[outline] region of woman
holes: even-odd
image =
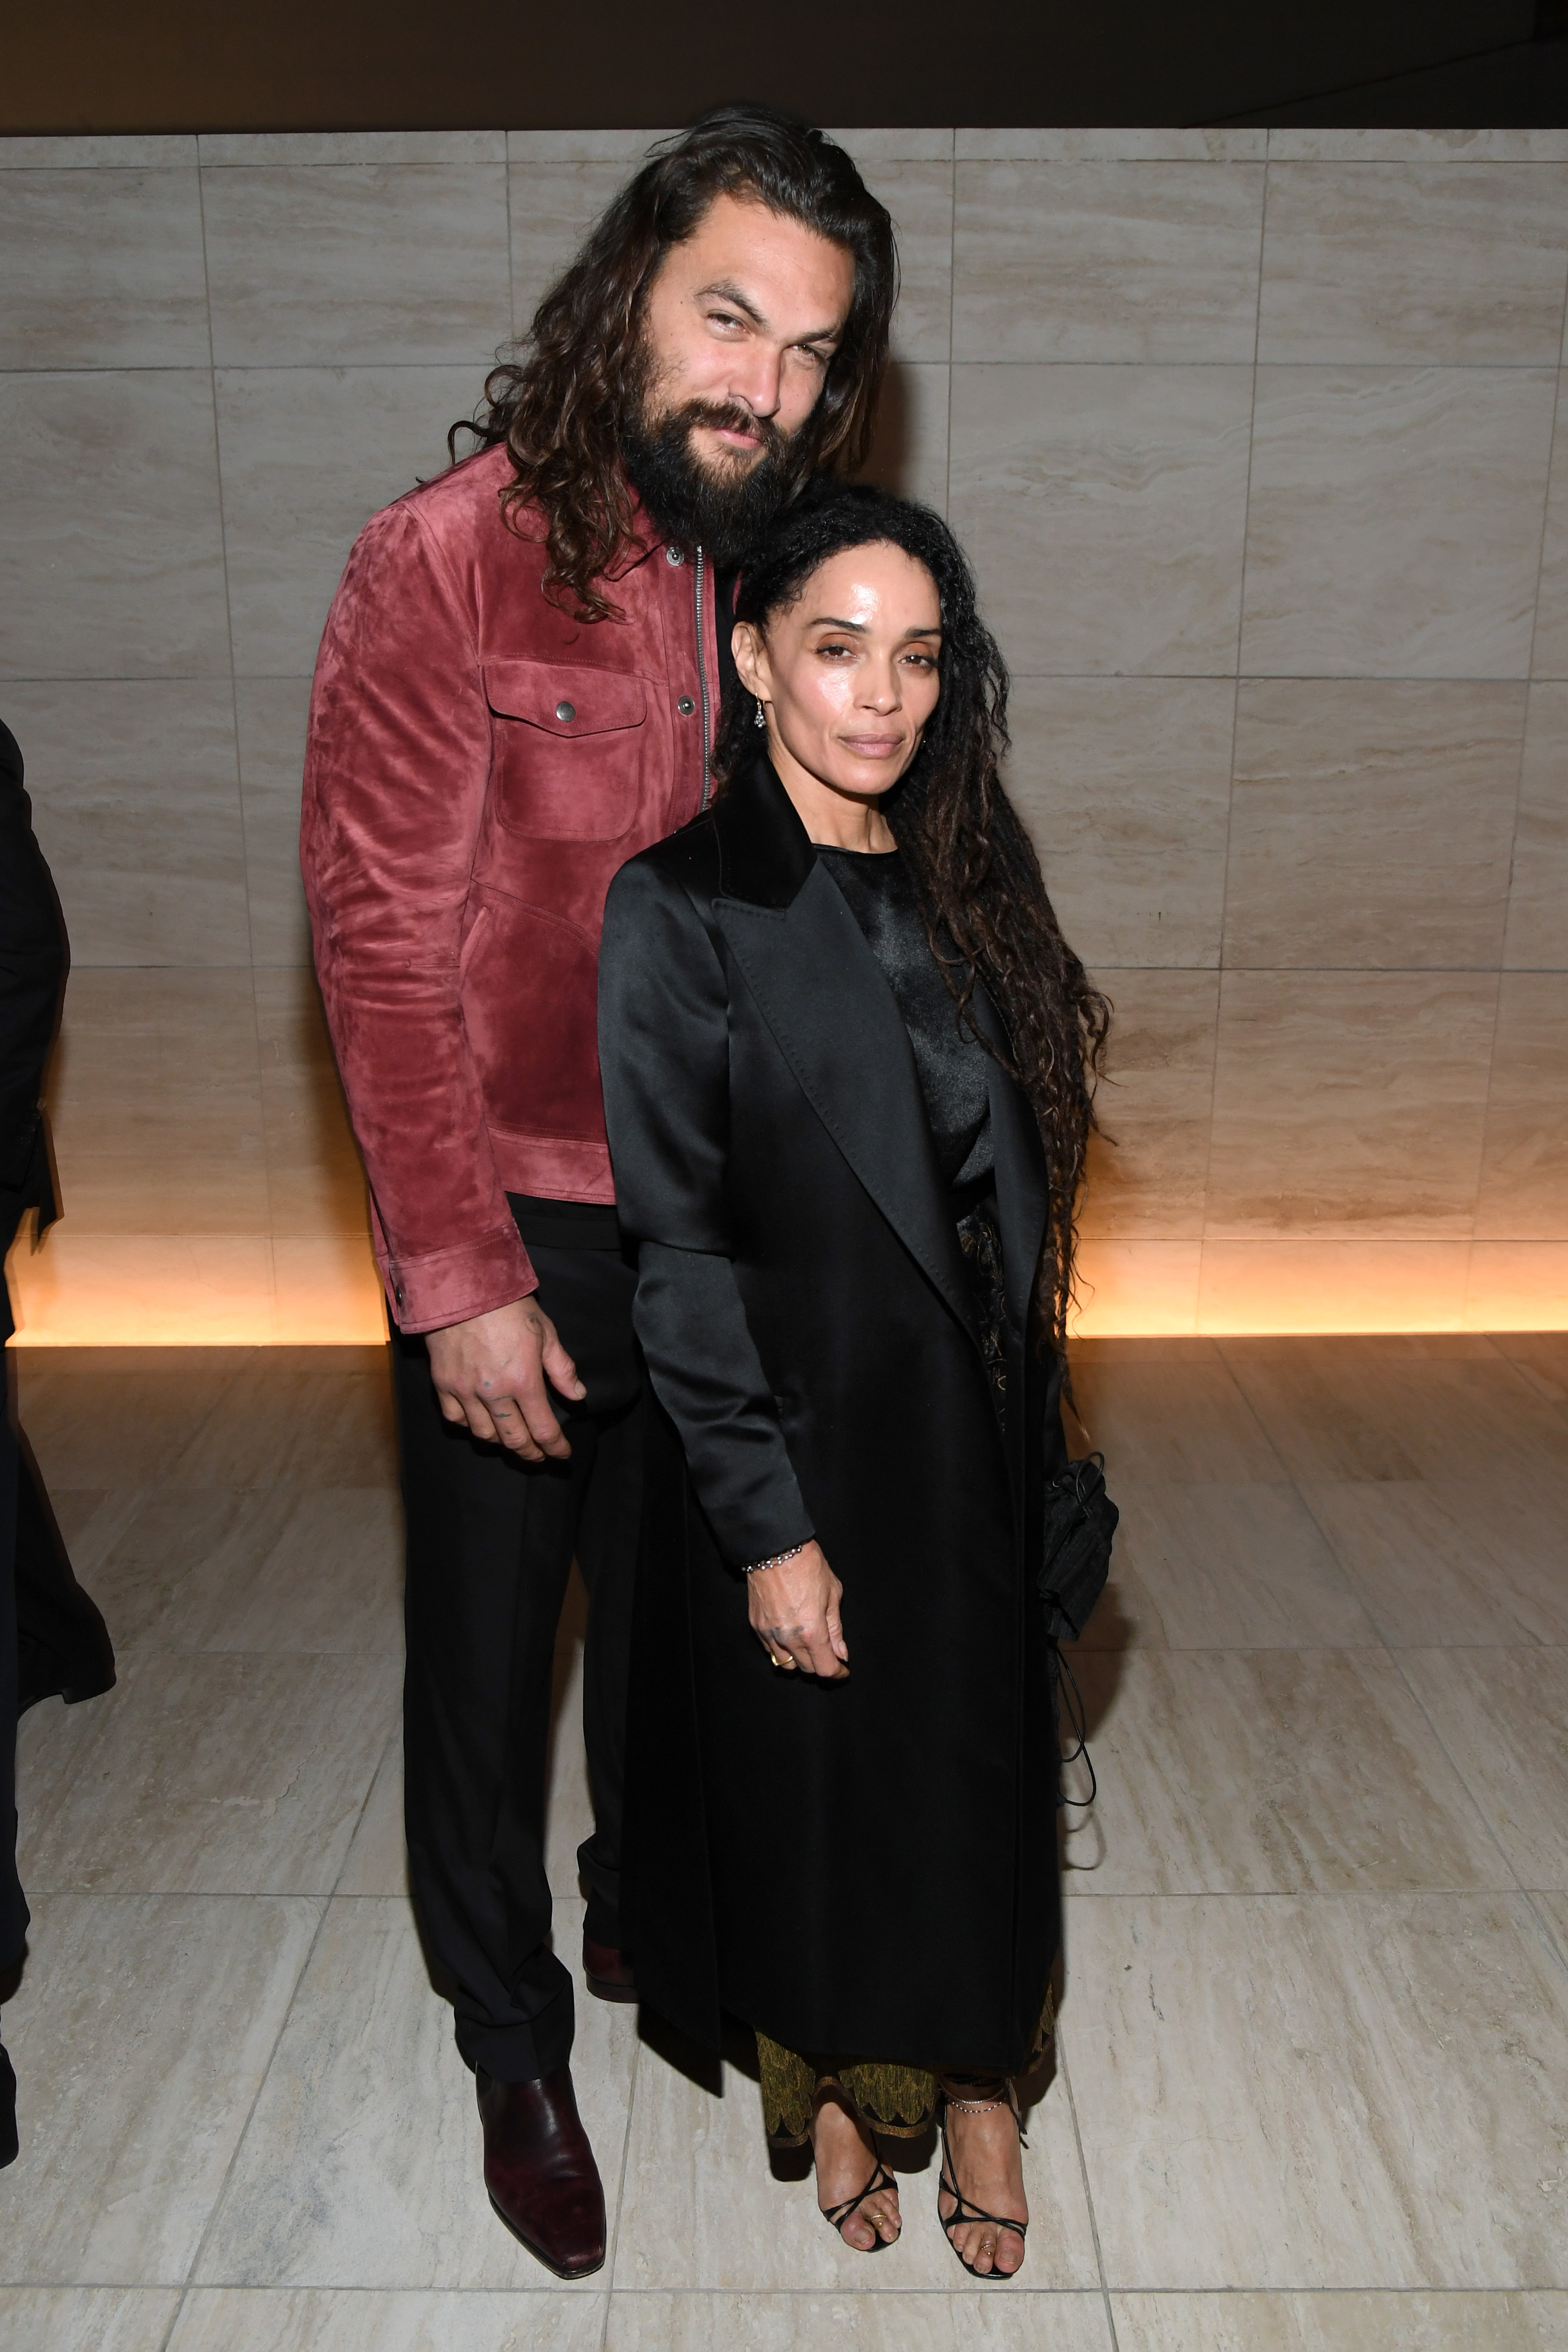
[[[649,1550],[639,1587],[628,1792],[628,1896],[643,1998],[712,2047],[726,2009],[755,2028],[769,2136],[814,2147],[820,2206],[850,2245],[872,2252],[899,2235],[899,2196],[872,2134],[920,2132],[941,2102],[944,2136],[938,2212],[961,2261],[982,2278],[1018,2269],[1026,2222],[1013,2079],[1039,2053],[1058,1932],[1055,1739],[1048,1648],[1031,1584],[1043,1482],[1065,1459],[1057,1404],[1077,1192],[1107,1011],[1059,934],[1027,839],[998,782],[1006,679],[955,541],[933,513],[869,490],[827,485],[795,508],[743,572],[732,647],[742,688],[725,707],[710,811],[621,871],[610,893],[601,965],[601,1061],[620,1217],[640,1246],[637,1327],[684,1458],[649,1465]]]

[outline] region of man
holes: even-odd
[[[15,1756],[16,1717],[38,1699],[58,1693],[70,1704],[100,1694],[116,1680],[112,1647],[98,1608],[76,1582],[32,1454],[16,1417],[12,1360],[6,1351],[5,1396],[0,1399],[0,2001],[11,1992],[22,1961],[28,1913],[16,1869]],[[58,1023],[69,953],[50,872],[33,833],[21,751],[10,730],[0,723],[0,1265],[28,1210],[36,1210],[40,1231],[54,1220],[56,1205],[47,1128],[39,1102],[45,1068]],[[15,2073],[0,2047],[0,2167],[17,2155]],[[0,1342],[9,1339],[14,1328],[4,1275],[0,1271]]]
[[[818,468],[863,457],[884,362],[896,268],[890,225],[842,152],[819,134],[758,109],[728,108],[663,147],[616,198],[538,312],[525,355],[490,377],[481,452],[372,520],[351,555],[317,664],[307,763],[301,850],[324,999],[372,1194],[376,1244],[390,1298],[407,1532],[406,1821],[413,1895],[430,1958],[453,1988],[459,2052],[476,2071],[489,2193],[500,2219],[558,2274],[584,2275],[604,2261],[604,2196],[571,2088],[572,1978],[551,1950],[542,1801],[553,1638],[574,1551],[591,1595],[584,1712],[596,1827],[577,1857],[587,1889],[584,1969],[595,1993],[636,1999],[618,1916],[620,1787],[630,1594],[640,1510],[643,1391],[602,1118],[595,1037],[597,947],[606,887],[622,862],[699,812],[728,647],[728,588],[747,538]]]

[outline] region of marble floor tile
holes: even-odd
[[[1258,166],[1143,161],[1058,162],[963,162],[956,174],[954,350],[963,359],[1061,362],[1251,362],[1255,350],[1264,173]]]
[[[183,1486],[311,1485],[325,1486],[394,1486],[397,1482],[390,1371],[385,1348],[279,1348],[263,1349],[223,1394],[199,1435],[179,1460],[178,1483]]]
[[[1094,1447],[1104,1452],[1112,1488],[1119,1474],[1142,1481],[1166,1480],[1186,1483],[1286,1483],[1287,1474],[1268,1437],[1222,1361],[1102,1360],[1088,1359],[1075,1369],[1074,1384],[1079,1415]]]
[[[1061,926],[1089,968],[1142,966],[1159,969],[1217,966],[1225,893],[1225,846],[1230,799],[1235,682],[1221,678],[1024,678],[1016,680],[1008,709],[1013,744],[1005,769],[1008,792],[1031,831]]]
[[[630,153],[615,156],[511,160],[508,173],[514,332],[526,332],[536,308],[556,278],[569,264],[595,221],[637,165]]]
[[[141,1507],[141,1490],[137,1488],[49,1488],[49,1500],[78,1580],[92,1585],[99,1565]]]
[[[1098,1104],[1099,1131],[1090,1137],[1088,1171],[1080,1205],[1079,1232],[1086,1241],[1200,1239],[1204,1227],[1219,981],[1214,971],[1120,969],[1102,975],[1114,1012]]]
[[[1085,1631],[1082,1647],[1091,1651],[1130,1646],[1175,1649],[1310,1648],[1374,1644],[1379,1635],[1296,1490],[1278,1484],[1205,1485],[1169,1480],[1151,1481],[1129,1473],[1114,1481],[1114,1496],[1121,1514],[1112,1554],[1112,1583],[1121,1601],[1103,1600]]]
[[[17,681],[6,688],[6,722],[23,749],[37,834],[68,915],[72,956],[81,966],[133,967],[158,964],[222,967],[247,958],[246,874],[232,684],[226,677]],[[165,1188],[164,1218],[179,1191],[187,1154],[161,1152],[154,1173]],[[161,1104],[165,1135],[173,1122]]]
[[[867,2277],[868,2258],[843,2245],[822,2223],[811,2178],[784,2181],[773,2178],[763,2130],[760,2095],[754,2080],[727,2063],[721,2096],[715,2096],[645,2046],[639,2067],[612,2283],[614,2288],[773,2293],[952,2293],[954,2259],[936,2221],[936,2157],[900,2170],[903,2235]],[[1027,2264],[1016,2286],[990,2290],[1000,2296],[1033,2289],[1090,2288],[1098,2284],[1088,2209],[1066,2084],[1058,2076],[1027,2114],[1029,2144],[1023,2162],[1031,2214]]]
[[[446,436],[455,418],[470,413],[482,381],[483,366],[402,366],[392,367],[219,366],[215,381],[224,507],[224,530],[236,670],[255,677],[298,677],[310,672],[331,599],[359,530],[374,513],[447,468]]]
[[[186,2295],[166,2352],[601,2352],[608,2296],[582,2294],[523,2294],[224,2287],[193,2289]]]
[[[1097,2293],[1031,2293],[1017,2287],[998,2299],[992,2289],[904,2294],[889,2291],[879,2280],[858,2292],[755,2294],[616,2292],[611,2298],[605,2352],[1109,2352],[1110,2340],[1103,2298]]]
[[[31,2283],[178,2284],[186,2275],[258,2089],[321,1919],[321,1906],[303,1900],[56,1895],[35,1900],[28,1963],[19,1995],[5,2006],[5,2040],[17,2069],[22,2158],[0,2180],[0,2278]]]
[[[194,1349],[176,1351],[189,1360],[170,1369],[87,1370],[50,1360],[66,1351],[18,1349],[21,1417],[48,1486],[138,1487],[167,1475],[237,1376],[242,1351]],[[93,1351],[100,1363],[121,1351]]]
[[[144,1491],[130,1521],[101,1556],[92,1587],[122,1649],[343,1654],[399,1652],[402,1636],[402,1517],[395,1489],[269,1487],[161,1487]]]
[[[309,967],[311,958],[311,937],[300,866],[299,843],[304,748],[310,678],[296,677],[237,678],[235,698],[251,950],[258,967]]]
[[[18,1747],[19,1869],[30,1888],[172,1893],[326,1895],[341,1870],[396,1715],[399,1669],[395,1656],[165,1655],[142,1654],[121,1661],[119,1684],[107,1704],[65,1708],[47,1702],[25,1717]]]
[[[1532,1906],[1539,1916],[1544,1920],[1549,1936],[1553,1938],[1559,1956],[1568,1970],[1568,1895],[1540,1890],[1531,1895]]]
[[[1510,367],[1268,365],[1258,369],[1247,520],[1246,583],[1239,666],[1247,676],[1523,677],[1529,667],[1556,385],[1555,371]]]
[[[7,523],[0,551],[0,669],[9,677],[227,677],[229,662],[210,373],[204,367],[25,374],[0,378],[0,477]]]
[[[1307,1479],[1478,1479],[1561,1475],[1568,1465],[1568,1416],[1537,1393],[1509,1362],[1441,1360],[1399,1363],[1345,1355],[1333,1361],[1237,1356],[1234,1375],[1293,1476]]]
[[[401,1728],[393,1733],[377,1769],[333,1892],[337,1895],[395,1899],[405,1898],[408,1892],[404,1811],[404,1774]]]
[[[953,273],[953,168],[949,157],[883,157],[862,154],[856,157],[871,194],[891,213],[898,247],[900,271],[899,299],[893,315],[891,347],[895,361],[946,363],[950,356]]]
[[[1252,2294],[1114,2295],[1111,2299],[1120,2352],[1561,2352],[1568,2344],[1568,2294],[1556,2292],[1383,2292]]]
[[[1468,1243],[1473,1228],[1499,986],[1495,971],[1226,970],[1221,986],[1205,1235],[1210,1240],[1352,1240],[1381,1249],[1394,1239]]]
[[[0,2333],[9,2352],[163,2352],[181,2298],[177,2288],[0,2287]],[[4,2203],[4,2189],[0,2187],[0,2209]]]
[[[1308,679],[1245,680],[1237,696],[1235,762],[1225,874],[1225,967],[1492,967],[1500,961],[1507,908],[1528,688],[1523,682]]]
[[[983,599],[1016,673],[1218,675],[1235,671],[1252,408],[1252,370],[1247,366],[963,364],[953,368],[950,516],[977,570]]]
[[[1558,1112],[1568,1089],[1568,971],[1505,971],[1500,985],[1475,1231],[1477,1238],[1568,1239],[1568,1150]]]
[[[1085,1895],[1393,1892],[1510,1887],[1513,1876],[1394,1661],[1382,1649],[1130,1652],[1119,1657],[1081,1654],[1077,1660],[1099,1789],[1089,1840],[1080,1831],[1069,1849],[1068,1891]]]
[[[432,1991],[406,1902],[334,1898],[205,2242],[196,2275],[201,2284],[556,2290],[555,2282],[490,2213],[481,2181],[481,2137],[471,2077],[455,2051],[449,2007]],[[634,2012],[580,1991],[574,2064],[580,2105],[605,2182],[612,2228],[637,2044]],[[557,1904],[555,1945],[576,1976],[583,1905]],[[604,2287],[604,2274],[570,2292],[594,2294]]]
[[[202,367],[209,362],[199,189],[195,168],[113,169],[0,170],[0,365],[7,368]]]
[[[948,511],[950,373],[944,364],[902,360],[890,364],[878,408],[871,446],[860,478],[900,496],[931,504],[941,514]]]
[[[1076,2101],[1107,2280],[1114,2290],[1568,2285],[1568,1979],[1548,1953],[1521,1895],[1360,1895],[1331,1897],[1117,1898],[1074,1904],[1066,2015]]]
[[[1551,1402],[1568,1406],[1568,1348],[1560,1352],[1521,1362],[1519,1368],[1522,1375],[1537,1391]]]
[[[500,161],[310,164],[290,162],[277,166],[226,165],[202,171],[213,357],[219,367],[472,362],[476,383],[510,328],[505,167]]]
[[[1400,1656],[1404,1670],[1521,1883],[1528,1888],[1568,1890],[1568,1648],[1470,1648],[1409,1650]]]
[[[1563,1537],[1568,1519],[1568,1468],[1554,1477],[1542,1473],[1500,1479],[1310,1481],[1301,1492],[1352,1586],[1384,1641],[1398,1650],[1436,1645],[1501,1645],[1568,1643],[1568,1562]]]
[[[1568,226],[1568,174],[1559,166],[1337,163],[1271,163],[1258,346],[1260,361],[1556,364],[1561,339]]]

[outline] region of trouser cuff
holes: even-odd
[[[542,2014],[528,2022],[501,2028],[458,2016],[456,2022],[456,2039],[459,2053],[470,2069],[481,2070],[496,2081],[510,2083],[534,2081],[569,2063],[574,2038],[574,2018],[573,1993],[569,1984]]]

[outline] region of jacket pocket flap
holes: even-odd
[[[488,706],[500,716],[519,719],[560,737],[584,736],[637,726],[646,719],[647,691],[640,678],[605,669],[564,667],[557,664],[515,660],[486,662],[481,670]]]

